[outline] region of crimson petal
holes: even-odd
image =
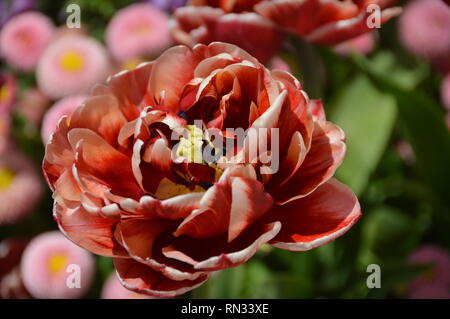
[[[267,222],[275,220],[281,221],[282,225],[281,230],[275,238],[269,243],[278,248],[294,251],[302,251],[311,249],[325,244],[333,240],[342,235],[354,225],[361,215],[360,205],[356,197],[348,187],[334,179],[331,179],[313,192],[309,196],[292,201],[284,205],[274,205],[272,209],[264,218]]]
[[[201,285],[209,277],[206,275],[202,276],[194,280],[186,280],[176,281],[164,276],[161,272],[154,270],[150,267],[144,264],[131,259],[116,258],[114,261],[117,275],[121,283],[127,288],[133,291],[155,297],[173,297],[187,292]]]

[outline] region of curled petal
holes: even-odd
[[[133,120],[138,117],[140,112],[144,106],[155,104],[152,94],[148,94],[147,88],[153,66],[153,62],[149,62],[141,64],[135,69],[128,71],[124,71],[112,77],[108,80],[108,85],[119,101],[119,106],[122,112],[128,121]]]
[[[208,277],[204,275],[194,280],[182,280],[180,281],[172,280],[165,276],[161,273],[142,263],[130,259],[116,258],[114,261],[117,275],[122,285],[131,290],[140,293],[149,295],[155,297],[173,297],[187,292],[201,285]]]
[[[117,220],[115,219],[109,219],[93,215],[87,211],[81,206],[75,209],[69,209],[55,203],[54,208],[54,217],[58,224],[60,229],[68,238],[81,247],[90,251],[93,253],[109,257],[120,256],[127,256],[127,252],[123,248],[114,238],[114,231]]]
[[[173,220],[180,219],[187,217],[194,209],[198,208],[199,203],[203,195],[201,192],[193,192],[172,197],[168,199],[160,200],[147,195],[141,197],[139,201],[136,201],[132,199],[126,199],[120,202],[120,207],[123,209],[122,214],[122,218],[161,218]]]
[[[170,220],[164,219],[146,219],[130,218],[132,219],[123,220],[118,224],[117,229],[120,233],[121,242],[131,256],[139,260],[145,260],[151,258],[153,249],[153,242],[158,236],[169,229],[174,224]]]
[[[198,240],[185,236],[180,237],[179,239],[175,240],[173,244],[164,248],[163,253],[166,257],[171,258],[193,265],[196,270],[212,271],[237,266],[245,262],[252,257],[260,246],[274,238],[282,226],[278,221],[270,224],[255,223],[244,231],[232,242],[228,243],[228,237],[226,234],[210,238],[207,240],[202,239]]]
[[[70,128],[85,128],[91,130],[99,135],[112,146],[117,145],[117,137],[121,128],[127,122],[119,107],[116,98],[110,94],[108,95],[101,95],[92,97],[87,100],[80,106],[76,109],[71,117],[70,124]]]
[[[64,116],[59,120],[57,129],[50,137],[45,149],[45,155],[42,166],[45,178],[52,189],[56,181],[63,171],[72,165],[74,157],[74,153],[67,137],[68,129],[68,121],[67,116]]]
[[[79,170],[85,173],[96,177],[108,184],[113,191],[119,195],[133,198],[142,194],[141,190],[134,177],[132,170],[130,159],[125,155],[114,148],[101,137],[92,131],[87,129],[77,128],[70,131],[68,135],[71,144],[74,149],[78,149],[77,152],[76,165]]]
[[[302,164],[293,176],[284,183],[279,186],[271,192],[276,202],[282,204],[298,198],[303,197],[309,194],[332,177],[339,166],[342,162],[345,154],[345,137],[343,131],[337,126],[329,122],[316,122],[311,147]]]
[[[295,200],[283,205],[274,205],[272,209],[265,217],[266,221],[278,220],[282,223],[281,230],[275,238],[269,243],[278,248],[295,251],[299,251],[308,250],[325,244],[344,234],[354,225],[361,215],[360,205],[356,197],[348,187],[334,179],[332,179],[321,186],[308,196]]]

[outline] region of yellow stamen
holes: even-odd
[[[183,185],[175,183],[166,178],[163,178],[158,186],[158,187],[155,193],[155,197],[162,200],[165,199],[173,197],[179,195],[187,194],[193,192],[201,192],[205,190],[196,184],[195,189],[191,189]]]
[[[55,254],[50,257],[48,261],[48,268],[50,272],[54,275],[58,274],[63,270],[66,265],[68,261],[68,258],[66,254],[64,254],[58,253],[60,254]]]
[[[71,51],[70,51],[63,54],[60,60],[61,65],[65,70],[70,71],[78,71],[83,68],[84,64],[83,58],[82,57],[79,53]]]
[[[14,172],[5,168],[0,168],[0,191],[8,188],[14,180],[15,174]]]
[[[193,162],[199,164],[203,163],[202,153],[203,137],[203,131],[195,125],[188,125],[187,129],[188,129],[188,138],[181,137],[178,145],[177,152],[177,156],[185,158],[190,162]]]

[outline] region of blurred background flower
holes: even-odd
[[[142,0],[142,2],[145,2],[154,6],[160,9],[164,10],[168,12],[172,12],[179,7],[180,7],[186,4],[187,0]]]
[[[40,12],[26,12],[13,17],[5,25],[1,30],[0,35],[0,52],[7,62],[16,68],[22,71],[30,71],[35,68],[41,55],[51,40],[54,33],[54,27],[50,19]]]
[[[425,245],[420,247],[409,256],[409,261],[414,264],[424,264],[430,266],[426,273],[418,278],[412,281],[409,286],[409,298],[415,299],[444,298],[450,298],[450,256],[447,250],[434,245]]]
[[[450,7],[440,0],[413,0],[406,5],[404,11],[399,20],[399,27],[401,39],[406,47],[414,53],[427,58],[433,59],[450,55],[450,35],[448,31],[450,28]]]
[[[82,249],[66,239],[58,230],[41,234],[33,239],[27,246],[23,254],[21,261],[21,271],[23,278],[24,285],[33,297],[43,299],[66,298],[78,298],[83,296],[89,288],[92,282],[95,270],[93,257],[90,253]],[[70,264],[75,266],[74,274],[79,274],[79,285],[76,289],[68,284],[69,280],[67,275]],[[73,285],[77,285],[77,281],[73,281]]]
[[[107,26],[106,35],[106,40],[108,48],[115,59],[122,62],[128,60],[139,58],[156,56],[163,50],[170,46],[172,41],[168,29],[168,17],[164,12],[150,5],[142,3],[143,4],[134,4],[118,11]]]
[[[68,95],[86,93],[90,90],[95,83],[104,81],[109,72],[110,65],[105,51],[103,47],[99,42],[92,38],[87,36],[70,34],[66,36],[56,39],[44,52],[42,57],[39,62],[36,72],[37,82],[40,89],[51,98],[57,99]]]
[[[351,53],[370,54],[374,50],[376,43],[376,33],[370,32],[372,33],[365,33],[356,37],[341,43],[334,47],[335,52],[341,55],[345,56]]]
[[[15,222],[34,209],[41,197],[43,192],[43,186],[38,172],[28,158],[14,149],[3,150],[0,160],[0,203],[0,225]]]
[[[12,106],[16,98],[16,93],[17,89],[16,80],[11,76],[6,74],[0,73],[0,114],[9,113]]]

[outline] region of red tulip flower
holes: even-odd
[[[245,1],[195,0],[190,2],[191,5],[179,8],[175,11],[171,24],[172,35],[177,42],[191,47],[198,43],[208,44],[215,41],[227,42],[237,45],[250,53],[264,63],[270,60],[278,51],[281,47],[284,37],[283,32],[277,28],[275,24],[252,11],[253,5],[260,0],[253,0]]]
[[[172,32],[175,39],[180,43],[190,45],[197,43],[209,43],[215,41],[221,41],[237,44],[265,63],[278,51],[282,43],[282,31],[292,33],[311,43],[329,46],[338,44],[379,27],[390,19],[400,14],[401,8],[389,6],[396,0],[246,0],[190,0],[190,6],[179,8],[175,13],[175,18],[172,22]]]
[[[332,178],[345,153],[344,132],[326,119],[320,101],[310,100],[299,82],[291,74],[278,70],[270,71],[248,53],[231,44],[213,43],[192,48],[181,46],[171,48],[154,61],[111,77],[106,85],[99,85],[94,88],[91,96],[68,117],[63,117],[47,145],[43,168],[47,180],[54,193],[54,216],[62,232],[73,241],[93,253],[113,257],[118,276],[124,286],[134,291],[158,297],[169,297],[184,293],[200,285],[207,280],[211,272],[240,265],[251,258],[262,244],[267,243],[280,248],[295,251],[308,250],[334,240],[352,227],[361,215],[358,200],[348,187]],[[256,135],[247,134],[241,145],[232,133],[240,130],[255,131]],[[220,149],[219,138],[231,143],[232,148]],[[215,159],[203,157],[207,148],[214,150]],[[252,140],[262,152],[253,153],[250,147]]]
[[[309,42],[320,45],[335,45],[364,33],[370,32],[379,27],[390,19],[400,14],[402,8],[389,6],[397,0],[345,0],[341,1],[337,0],[264,0],[253,7],[256,12],[272,21],[278,26],[303,38]]]

